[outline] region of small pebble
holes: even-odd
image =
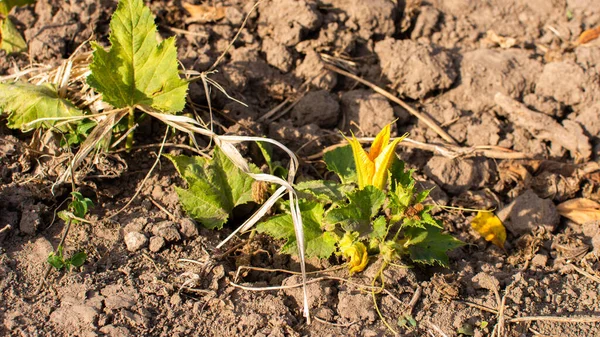
[[[194,238],[199,235],[198,227],[197,226],[194,221],[188,218],[185,218],[180,221],[180,231],[183,236],[188,239]]]
[[[161,250],[165,245],[165,239],[159,236],[153,236],[150,238],[149,249],[152,252],[157,252]]]
[[[175,242],[181,240],[181,236],[175,226],[175,223],[171,221],[163,221],[153,226],[152,232],[154,235],[159,236],[163,238],[168,242]]]
[[[130,232],[125,235],[125,236],[124,240],[128,250],[132,252],[134,252],[144,247],[148,242],[148,241],[147,237],[143,234],[139,232]]]

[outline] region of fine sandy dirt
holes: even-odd
[[[499,322],[497,311],[502,301],[506,336],[600,336],[600,323],[577,322],[574,318],[600,316],[600,222],[579,225],[560,216],[555,205],[579,196],[600,202],[600,176],[595,165],[600,155],[600,42],[572,45],[583,31],[600,25],[600,1],[594,0],[391,1],[387,0],[263,0],[213,78],[248,107],[237,104],[216,91],[211,93],[219,133],[266,136],[282,141],[304,159],[299,179],[318,178],[325,170],[319,152],[340,142],[339,130],[370,137],[395,118],[395,134],[409,133],[412,140],[432,144],[444,142],[430,126],[368,87],[324,67],[327,61],[388,90],[434,120],[462,147],[502,147],[528,155],[533,159],[515,160],[469,155],[449,157],[429,147],[400,146],[398,154],[415,170],[422,188],[435,187],[431,202],[463,208],[496,208],[509,230],[505,252],[483,240],[470,228],[471,212],[453,210],[437,212],[447,231],[469,244],[450,253],[450,267],[389,268],[385,273],[387,293],[376,297],[383,316],[394,329],[407,336],[488,336]],[[245,271],[236,279],[237,266],[298,270],[297,258],[278,253],[281,243],[259,235],[244,246],[245,236],[218,252],[214,247],[245,219],[249,210],[239,210],[222,231],[204,230],[191,221],[180,208],[174,186],[183,184],[170,162],[164,158],[126,211],[116,214],[133,196],[155,159],[165,126],[146,118],[137,130],[135,151],[109,153],[87,170],[79,188],[96,203],[86,222],[72,227],[66,240],[66,255],[83,249],[89,258],[79,272],[49,272],[46,285],[37,292],[47,266],[45,259],[59,241],[65,224],[52,218],[69,196],[69,185],[51,190],[56,162],[26,149],[37,138],[6,128],[4,116],[0,122],[0,228],[13,227],[0,233],[0,336],[391,336],[376,311],[370,294],[355,285],[369,283],[379,267],[375,262],[364,272],[349,278],[345,269],[322,274],[351,281],[330,278],[308,286],[313,320],[309,326],[302,316],[300,288],[256,292],[232,287],[231,282],[253,287],[298,284],[299,277],[282,272]],[[0,75],[10,74],[31,64],[57,65],[90,37],[104,43],[108,42],[108,25],[116,0],[38,0],[36,4],[14,10],[10,16],[29,43],[29,55],[0,55]],[[180,1],[150,1],[162,37],[177,35],[178,57],[187,69],[206,71],[232,40],[254,3],[238,0],[225,0],[208,3],[224,9],[224,17],[214,22],[201,22],[185,11]],[[201,84],[190,85],[190,99],[203,117],[207,99]],[[309,270],[329,269],[341,263],[335,256],[329,260],[309,260]],[[190,144],[183,135],[174,135],[170,144]],[[169,146],[165,152],[194,154],[182,147]],[[251,158],[256,158],[257,149],[249,146],[242,149]],[[518,317],[555,316],[557,321]],[[284,108],[271,115],[270,111],[285,100]]]

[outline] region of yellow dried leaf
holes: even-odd
[[[569,200],[562,203],[557,206],[557,210],[561,216],[565,217],[573,221],[578,224],[582,224],[594,221],[600,220],[600,204],[592,200],[584,198],[577,198],[575,199]]]
[[[580,35],[577,40],[577,44],[583,44],[587,43],[596,39],[600,36],[600,26],[590,29],[586,30],[582,33]]]
[[[482,236],[486,240],[503,249],[506,238],[506,231],[504,226],[501,221],[493,212],[489,211],[479,211],[477,215],[473,220],[471,224],[472,228]]]
[[[186,11],[190,13],[190,17],[185,21],[189,23],[192,22],[204,23],[217,21],[223,19],[225,16],[225,7],[219,7],[203,5],[194,5],[183,2],[182,5]]]

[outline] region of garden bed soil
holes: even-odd
[[[600,323],[578,323],[571,318],[600,316],[600,222],[579,225],[559,216],[555,205],[578,196],[600,201],[600,177],[594,166],[600,154],[600,41],[572,44],[584,30],[600,25],[600,2],[593,0],[428,1],[350,0],[263,0],[212,78],[249,107],[240,106],[215,90],[210,93],[221,133],[267,136],[279,140],[296,152],[303,161],[299,179],[312,179],[325,172],[318,153],[341,141],[338,130],[371,137],[393,119],[396,136],[408,132],[411,139],[433,145],[444,141],[430,126],[371,89],[324,66],[327,60],[391,92],[434,120],[462,147],[502,147],[526,154],[533,159],[515,160],[479,156],[448,158],[437,152],[401,145],[397,154],[415,170],[421,188],[435,187],[430,202],[458,207],[498,209],[509,231],[505,251],[483,240],[469,226],[474,213],[457,210],[438,210],[446,231],[469,244],[450,253],[450,267],[389,267],[384,274],[388,293],[376,297],[381,314],[396,331],[408,336],[489,335],[498,322],[498,296],[503,298],[506,336],[600,336]],[[328,278],[308,286],[313,321],[309,325],[302,316],[300,288],[255,292],[234,287],[231,282],[257,287],[298,284],[299,277],[282,272],[246,271],[236,280],[236,266],[299,270],[296,258],[279,253],[281,243],[261,235],[231,251],[245,236],[218,251],[215,246],[243,221],[249,210],[239,210],[222,232],[198,228],[181,209],[174,187],[183,183],[170,162],[163,158],[146,183],[144,179],[155,159],[165,128],[160,122],[146,118],[136,132],[135,150],[108,154],[80,180],[81,192],[95,202],[87,223],[73,225],[66,240],[66,254],[83,250],[89,258],[80,271],[45,273],[47,256],[58,244],[65,224],[53,216],[69,196],[67,187],[52,189],[54,161],[27,150],[33,136],[7,129],[3,120],[0,132],[0,227],[13,226],[0,234],[0,336],[391,336],[375,309],[371,294],[355,284],[369,284],[379,265],[375,261],[362,273],[349,277],[346,270],[329,271]],[[106,0],[38,0],[35,4],[14,10],[10,16],[29,43],[29,55],[0,55],[0,75],[10,74],[31,64],[57,65],[89,38],[108,42],[108,22],[117,2]],[[178,0],[149,2],[162,37],[177,35],[178,57],[186,69],[206,71],[232,40],[254,3],[226,0],[213,3],[221,8],[209,23],[191,15]],[[191,101],[203,107],[207,102],[202,84],[193,83],[189,90]],[[331,269],[342,262],[334,256],[328,260],[309,260],[309,270]],[[266,113],[285,100],[296,104],[266,119]],[[539,320],[508,322],[526,316],[557,316],[565,321]],[[194,154],[183,147],[168,146],[164,152]],[[187,145],[184,135],[175,135],[170,143]],[[143,184],[140,193],[124,211],[118,212]],[[242,150],[252,159],[257,150],[249,145]]]

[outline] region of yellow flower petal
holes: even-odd
[[[391,130],[391,123],[385,126],[377,135],[371,146],[369,153],[369,158],[373,161],[378,157],[384,148],[388,143],[390,138]]]
[[[391,143],[387,145],[376,159],[375,162],[375,172],[372,183],[372,185],[382,190],[384,189],[387,181],[388,173],[389,168],[395,155],[395,150],[398,143],[404,139],[407,135],[402,136],[404,137],[397,138]]]
[[[353,136],[351,139],[346,138],[351,146],[353,153],[358,179],[358,184],[360,189],[361,189],[368,185],[371,185],[372,180],[375,173],[375,163],[371,160],[366,152],[362,147],[359,141]]]

